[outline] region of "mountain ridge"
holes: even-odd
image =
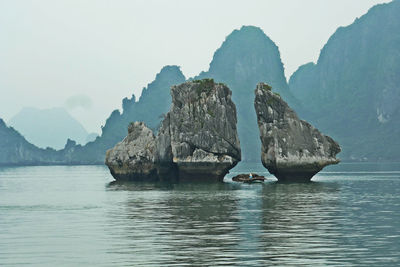
[[[144,121],[153,131],[157,130],[163,114],[167,112],[171,103],[170,86],[194,79],[212,78],[217,82],[225,83],[232,89],[232,97],[237,107],[238,117],[238,128],[244,161],[259,161],[260,146],[255,113],[253,109],[253,90],[258,82],[267,82],[298,113],[301,118],[309,121],[324,132],[329,134],[340,142],[344,150],[339,156],[345,160],[382,160],[399,159],[400,143],[396,141],[400,131],[400,106],[400,91],[397,87],[400,83],[400,76],[395,74],[400,71],[400,35],[396,30],[400,28],[400,0],[396,0],[390,3],[375,6],[349,26],[338,28],[323,48],[317,63],[310,63],[300,66],[290,78],[288,84],[284,75],[284,68],[277,45],[258,27],[244,26],[230,33],[214,54],[208,70],[190,79],[185,78],[178,66],[166,66],[157,74],[155,79],[144,88],[138,102],[135,96],[122,99],[122,111],[114,110],[107,119],[100,136],[82,147],[69,139],[65,148],[56,152],[50,149],[44,152],[53,157],[56,164],[104,164],[105,151],[124,138],[128,124],[132,121]]]
[[[309,63],[302,66],[289,78],[289,88],[296,98],[304,104],[298,111],[300,115],[314,124],[323,131],[328,132],[342,143],[343,151],[340,156],[345,160],[370,160],[377,161],[400,160],[400,145],[395,135],[400,132],[399,126],[400,114],[400,78],[398,74],[400,70],[400,34],[398,30],[400,26],[400,1],[395,1],[374,6],[364,15],[345,27],[338,28],[322,49],[317,63]]]
[[[298,102],[293,96],[290,91],[284,75],[284,69],[278,46],[266,35],[262,29],[254,26],[242,26],[239,30],[237,29],[227,36],[220,47],[215,52],[208,71],[204,71],[192,79],[212,78],[217,82],[221,82],[227,84],[232,91],[232,96],[237,108],[239,138],[242,145],[242,160],[255,162],[259,161],[259,153],[261,153],[261,144],[259,137],[256,115],[253,106],[254,99],[253,90],[259,82],[265,82],[271,85],[274,91],[282,95],[283,98],[293,106],[297,106]]]
[[[85,144],[88,133],[81,123],[77,120],[65,109],[61,107],[57,107],[41,109],[33,107],[24,107],[8,121],[8,125],[10,125],[24,136],[26,140],[35,145],[42,148],[50,147],[56,149],[62,149],[69,138],[74,140],[81,144]]]

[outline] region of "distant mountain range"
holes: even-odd
[[[350,26],[338,29],[322,50],[317,64],[310,63],[300,67],[291,77],[288,85],[284,76],[284,71],[278,48],[258,27],[246,26],[232,32],[215,53],[208,71],[201,73],[192,79],[212,78],[229,86],[238,111],[238,128],[243,161],[260,161],[260,142],[253,103],[254,99],[254,90],[258,82],[267,82],[299,113],[300,117],[307,120],[340,142],[343,152],[338,156],[344,160],[400,160],[400,143],[398,139],[400,132],[400,18],[400,0],[396,0],[388,4],[377,5]],[[77,145],[70,141],[62,151],[48,151],[59,164],[103,164],[105,152],[126,136],[128,123],[132,121],[143,121],[156,132],[163,114],[169,110],[171,99],[169,92],[172,85],[184,82],[186,79],[177,66],[165,66],[152,82],[143,90],[138,102],[135,97],[122,99],[123,112],[115,110],[106,121],[101,136],[84,146]],[[3,125],[11,137],[6,146],[12,147],[18,133]],[[52,164],[52,158],[43,158],[43,164]],[[31,149],[30,145],[25,143],[18,148],[24,147]],[[24,162],[22,153],[20,162]]]
[[[388,4],[381,4],[371,8],[367,14],[358,19],[349,26],[339,28],[330,38],[322,50],[316,64],[310,63],[302,66],[291,76],[289,84],[292,94],[303,103],[302,108],[297,110],[303,118],[311,122],[317,127],[337,140],[341,144],[343,151],[340,155],[341,159],[349,160],[396,161],[400,160],[400,23],[400,1],[396,0]]]
[[[27,141],[39,147],[43,148],[50,147],[56,149],[60,149],[64,147],[68,139],[74,140],[80,144],[87,144],[86,140],[88,136],[88,133],[84,127],[68,113],[66,109],[60,107],[47,109],[39,109],[31,107],[24,108],[8,121],[8,125],[12,126],[16,130],[24,136]]]
[[[76,144],[74,141],[68,140],[64,149],[57,151],[51,148],[42,149],[30,143],[17,131],[13,127],[8,127],[2,119],[0,119],[0,165],[37,165],[60,164],[79,164],[79,162],[73,161],[68,161],[70,154],[74,151]]]

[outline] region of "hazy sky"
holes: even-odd
[[[254,25],[260,27],[279,47],[287,78],[302,64],[316,60],[322,47],[338,27],[351,24],[354,20],[367,12],[372,5],[391,1],[367,0],[266,0],[261,1],[205,0],[198,1],[182,0],[105,1],[95,0],[39,0],[33,1],[11,0],[0,0],[0,118],[9,119],[25,106],[44,108],[64,106],[90,131],[98,132],[113,109],[120,108],[122,98],[134,94],[138,97],[143,87],[153,80],[163,65],[179,65],[186,77],[191,77],[208,68],[214,52],[222,43],[228,34],[244,25]]]

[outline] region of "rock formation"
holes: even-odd
[[[135,180],[153,177],[160,179],[173,176],[177,177],[181,180],[222,180],[227,172],[240,161],[241,157],[240,145],[237,130],[236,108],[231,99],[231,92],[226,85],[215,82],[211,79],[206,79],[187,82],[171,88],[172,100],[172,105],[170,110],[166,115],[156,138],[152,135],[151,130],[139,123],[131,124],[131,128],[127,137],[113,149],[108,151],[106,157],[106,163],[116,179],[126,178]],[[134,126],[140,127],[135,135]]]
[[[264,83],[259,83],[256,88],[255,93],[255,106],[262,145],[261,154],[262,163],[268,170],[272,174],[282,181],[308,181],[318,172],[327,165],[336,164],[340,161],[334,156],[341,151],[340,146],[333,139],[328,136],[324,135],[311,125],[305,121],[299,119],[294,111],[282,100],[280,96],[272,91],[270,86]]]
[[[106,164],[109,168],[112,175],[119,180],[127,180],[131,179],[140,180],[157,180],[157,168],[155,164],[155,137],[152,131],[142,122],[134,122],[129,125],[128,130],[128,135],[119,143],[113,148],[106,152]]]
[[[237,108],[238,128],[238,132],[241,143],[242,155],[242,160],[250,162],[254,162],[259,160],[259,152],[261,148],[261,144],[258,136],[256,116],[252,107],[254,102],[254,98],[252,93],[258,82],[268,82],[292,107],[296,107],[294,98],[291,94],[285,78],[283,63],[282,63],[278,46],[260,28],[252,26],[243,26],[239,29],[235,30],[228,35],[220,47],[216,50],[214,54],[208,70],[199,74],[196,79],[212,78],[216,81],[224,83],[228,86],[233,93],[233,100]]]
[[[242,147],[242,160],[251,161],[257,160],[261,145],[257,131],[251,130],[257,128],[257,120],[252,106],[254,101],[251,92],[259,81],[265,81],[270,83],[279,94],[294,108],[294,99],[290,92],[286,81],[278,47],[261,29],[253,26],[244,26],[239,29],[235,30],[227,36],[221,47],[216,50],[208,70],[199,74],[195,79],[212,78],[216,81],[225,83],[233,93],[233,97],[237,110],[237,125]],[[126,129],[131,121],[143,121],[150,129],[154,130],[158,128],[163,114],[167,113],[171,105],[170,89],[172,85],[180,84],[186,81],[185,77],[177,66],[165,66],[156,76],[154,81],[150,83],[143,90],[140,98],[125,98],[122,102],[122,112],[115,110],[111,113],[102,129],[101,135],[93,141],[83,146],[78,145],[67,153],[62,152],[56,153],[59,160],[57,164],[70,164],[74,162],[78,164],[103,164],[106,151],[114,146],[126,136]]]
[[[173,86],[171,90],[172,100],[172,106],[168,116],[173,162],[177,164],[179,172],[179,176],[182,180],[186,178],[215,179],[222,180],[226,173],[240,161],[241,157],[240,145],[236,127],[237,122],[236,115],[236,108],[231,99],[231,92],[225,84],[216,83],[211,79],[205,79],[191,82],[187,82],[177,86]]]

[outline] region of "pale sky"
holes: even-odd
[[[248,0],[239,1],[229,0],[157,0],[126,1],[118,0],[109,1],[91,0],[38,0],[34,1],[12,0],[0,0],[0,118],[8,120],[22,108],[28,106],[40,108],[63,106],[91,132],[98,132],[113,109],[121,108],[121,98],[135,94],[138,98],[143,87],[147,86],[164,65],[179,65],[187,78],[207,70],[214,52],[222,43],[228,34],[244,25],[258,26],[278,45],[287,78],[301,65],[311,61],[316,61],[323,46],[339,26],[346,26],[368,11],[373,5],[391,1],[367,0]]]

